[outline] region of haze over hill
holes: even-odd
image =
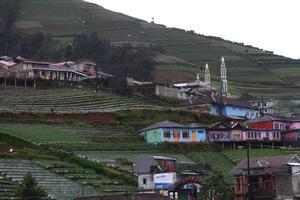
[[[156,59],[158,62],[153,73],[155,80],[160,81],[168,80],[177,81],[185,79],[193,79],[198,71],[203,68],[205,62],[209,63],[215,85],[219,75],[219,61],[221,56],[224,56],[227,62],[228,72],[231,87],[238,89],[243,92],[264,93],[276,92],[285,93],[292,93],[299,91],[300,79],[300,61],[276,55],[271,52],[262,50],[257,48],[224,40],[220,38],[201,35],[193,32],[174,28],[168,28],[163,25],[151,23],[122,14],[110,11],[100,6],[80,0],[20,0],[20,10],[18,18],[17,26],[20,30],[30,33],[38,31],[42,31],[50,34],[63,41],[68,42],[76,34],[87,32],[97,32],[99,36],[109,39],[114,44],[119,44],[125,42],[131,42],[132,44],[145,45],[152,44],[157,45],[161,45],[164,50],[164,55],[161,55]]]

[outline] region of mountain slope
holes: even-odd
[[[184,79],[193,78],[195,73],[208,62],[214,75],[213,80],[216,84],[219,74],[219,60],[222,55],[226,57],[228,69],[228,74],[232,88],[240,89],[242,92],[263,93],[277,92],[282,93],[288,91],[288,93],[299,92],[300,78],[300,61],[287,58],[282,56],[274,55],[273,53],[249,46],[224,40],[220,38],[207,36],[196,34],[191,31],[185,31],[180,29],[168,28],[162,25],[148,23],[142,20],[107,10],[100,6],[79,0],[20,0],[19,3],[20,10],[17,25],[20,30],[31,33],[37,31],[42,31],[50,34],[62,40],[69,41],[72,36],[79,33],[96,31],[100,36],[109,39],[114,43],[125,42],[135,42],[139,44],[157,44],[162,46],[165,51],[164,54],[174,56],[187,61],[171,63],[161,61],[156,67],[154,74],[156,80],[161,81],[166,79],[175,81]],[[167,76],[171,73],[174,76]]]

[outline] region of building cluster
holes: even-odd
[[[282,156],[259,157],[254,159],[253,158],[248,160],[246,159],[242,160],[239,164],[232,169],[230,173],[234,176],[234,200],[255,199],[273,200],[276,199],[291,199],[291,200],[300,198],[300,158],[296,155],[286,155]]]
[[[176,158],[167,157],[163,156],[140,156],[138,159],[137,173],[138,175],[138,190],[145,193],[155,191],[161,191],[161,194],[170,198],[171,199],[199,199],[201,184],[199,180],[199,176],[202,172],[199,172],[199,167],[194,164],[190,164],[187,171],[187,164],[184,168],[178,163]]]
[[[293,141],[291,142],[300,141],[300,116],[288,117],[275,117],[270,115],[266,115],[243,122],[236,122],[228,123],[218,122],[207,126],[207,125],[198,124],[194,123],[185,125],[170,121],[159,122],[144,128],[138,131],[141,136],[149,143],[160,143],[164,142],[175,143],[194,143],[217,142],[240,142],[252,140],[255,141]]]
[[[91,79],[96,78],[97,74],[97,66],[94,62],[87,60],[80,60],[76,62],[70,61],[58,63],[43,62],[28,60],[21,57],[10,57],[4,56],[0,58],[0,78],[10,79],[31,80],[36,79],[49,80],[78,82],[87,79]],[[107,76],[111,77],[111,75],[102,72],[98,72],[98,76]]]

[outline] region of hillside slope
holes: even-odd
[[[31,33],[37,31],[42,31],[50,34],[64,41],[70,41],[73,35],[85,32],[92,32],[96,31],[100,36],[111,40],[112,43],[131,42],[138,44],[157,44],[162,46],[165,51],[163,54],[175,56],[188,62],[160,62],[156,67],[154,73],[154,77],[157,81],[190,79],[208,62],[214,75],[212,81],[217,82],[219,71],[219,58],[224,55],[227,61],[229,79],[232,88],[240,89],[242,92],[261,93],[287,93],[291,94],[300,91],[300,61],[273,54],[274,53],[249,46],[224,40],[220,38],[201,35],[193,32],[174,28],[168,28],[163,25],[154,24],[119,13],[110,11],[100,6],[79,0],[19,0],[20,10],[17,25],[19,30]],[[172,77],[167,75],[172,73]]]

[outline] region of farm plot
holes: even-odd
[[[137,164],[137,160],[138,156],[153,156],[157,155],[175,158],[177,158],[177,163],[180,164],[194,164],[194,162],[182,154],[172,154],[162,153],[151,151],[75,151],[74,153],[80,157],[84,157],[90,160],[92,160],[105,165],[106,166],[114,168],[117,168],[126,172],[132,172],[133,163]],[[136,170],[136,166],[135,164],[134,171]]]
[[[56,175],[34,164],[29,161],[24,160],[4,159],[0,159],[0,171],[1,175],[7,178],[16,183],[20,183],[23,179],[24,175],[31,173],[35,178],[40,186],[45,189],[48,194],[56,199],[61,200],[70,200],[83,195],[83,193],[87,195],[96,195],[101,193],[94,189],[69,180],[61,176]]]
[[[275,156],[284,154],[284,152],[282,150],[278,149],[251,149],[250,152],[250,157],[253,158],[267,156]],[[242,160],[245,159],[247,154],[246,149],[241,149],[237,150],[226,150],[222,152],[223,154],[233,162],[237,164]]]
[[[16,196],[14,194],[14,190],[16,186],[16,184],[15,183],[9,180],[5,179],[5,177],[4,176],[0,176],[0,196],[2,200],[6,200],[7,198],[7,200],[12,199]]]
[[[107,92],[102,91],[96,93],[91,90],[71,89],[57,89],[55,90],[14,90],[0,91],[0,111],[5,112],[5,111],[14,112],[25,112],[48,113],[75,113],[116,112],[126,110],[142,110],[146,109],[153,110],[161,110],[166,108],[146,101],[135,98],[122,96]]]
[[[9,134],[32,142],[38,144],[47,144],[68,143],[86,143],[89,141],[88,140],[76,134],[68,132],[64,130],[58,129],[58,128],[42,124],[32,124],[34,125],[28,124],[0,124],[0,130],[1,132]]]
[[[194,161],[201,164],[209,164],[213,169],[217,169],[222,171],[226,181],[229,183],[233,183],[233,178],[229,173],[230,170],[234,167],[234,163],[225,157],[225,156],[218,152],[214,152],[213,151],[209,152],[196,152],[188,153],[187,156]]]
[[[141,140],[138,136],[137,134],[131,133],[121,128],[116,127],[102,126],[98,127],[94,127],[82,128],[63,125],[61,126],[55,126],[58,128],[65,131],[75,134],[93,141],[94,142],[98,142],[115,141],[113,142],[120,141],[132,141],[130,142]]]
[[[114,179],[109,178],[109,177],[97,174],[94,170],[90,169],[84,169],[79,166],[75,164],[68,163],[59,161],[47,161],[44,160],[40,161],[35,161],[35,163],[47,169],[56,174],[63,176],[68,179],[78,182],[83,185],[88,186],[90,186],[96,189],[102,193],[113,193],[128,192],[134,190],[133,186],[127,185],[122,181],[121,181]]]

